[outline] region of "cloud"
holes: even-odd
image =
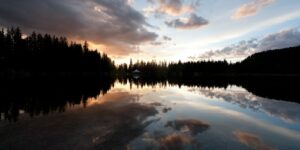
[[[228,46],[218,50],[211,50],[199,56],[197,59],[229,59],[240,58],[244,58],[256,52],[257,50],[258,44],[258,40],[256,39],[250,39],[252,40],[244,41],[240,41],[239,43]]]
[[[237,9],[232,17],[234,19],[240,19],[246,17],[252,16],[257,14],[260,10],[269,5],[273,3],[274,2],[276,1],[274,0],[253,0],[251,3],[245,4],[240,7]]]
[[[150,42],[150,45],[157,46],[161,46],[165,44],[166,44],[172,40],[172,38],[167,36],[162,36],[162,38],[161,39],[156,41]]]
[[[158,41],[154,41],[154,42],[149,43],[154,46],[159,46],[163,44],[163,43]]]
[[[265,37],[261,40],[260,45],[258,51],[261,51],[273,49],[278,49],[283,48],[296,46],[300,45],[300,27],[296,27],[290,29],[281,31],[277,33],[271,34]]]
[[[208,25],[208,20],[207,20],[200,16],[195,15],[197,14],[192,13],[189,18],[185,19],[177,19],[169,21],[166,21],[165,24],[169,27],[180,29],[186,29],[184,30],[191,29],[196,29],[202,27],[206,25]]]
[[[255,53],[264,51],[269,50],[284,48],[297,46],[300,45],[300,26],[293,28],[281,31],[276,33],[270,34],[266,36],[261,39],[254,39],[256,38],[246,41],[240,41],[239,43],[231,45],[221,49],[208,51],[203,54],[202,54],[196,58],[193,57],[193,59],[243,59],[246,57]]]
[[[172,38],[167,36],[162,36],[161,39],[160,39],[156,41],[150,42],[149,44],[153,46],[161,46],[165,44],[166,44],[172,40]]]
[[[172,39],[172,38],[167,36],[163,36],[163,40],[167,41],[171,41]]]
[[[263,142],[260,137],[254,134],[238,130],[237,130],[233,132],[234,135],[239,141],[241,143],[256,150],[276,150],[276,148],[270,146],[264,143]]]
[[[192,0],[188,2],[190,3],[186,3],[186,1],[182,0],[148,0],[148,2],[155,6],[151,7],[149,7],[146,9],[149,12],[156,14],[165,14],[174,16],[178,16],[183,14],[188,13],[194,12],[198,8],[199,4],[199,0]]]
[[[101,45],[106,48],[103,50],[114,55],[125,55],[134,52],[133,47],[140,44],[155,41],[158,36],[156,33],[148,31],[145,27],[152,27],[146,20],[144,16],[129,5],[131,1],[121,0],[92,0],[88,1],[76,0],[71,1],[67,0],[61,0],[57,1],[51,0],[29,0],[25,1],[21,0],[0,0],[0,25],[7,26],[18,26],[28,33],[34,30],[40,32],[63,35],[76,40],[87,40],[93,43]]]
[[[127,2],[130,6],[131,5],[134,3],[134,0],[127,0]]]

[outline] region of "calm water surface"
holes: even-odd
[[[132,84],[122,84],[117,82],[110,90],[91,97],[82,96],[80,101],[63,103],[47,107],[38,107],[36,102],[28,103],[16,108],[9,105],[17,105],[8,103],[9,108],[1,112],[0,133],[0,149],[51,149],[55,150],[64,149],[105,149],[109,150],[118,149],[140,150],[163,149],[223,149],[236,149],[273,150],[277,149],[288,150],[300,150],[300,105],[296,103],[264,98],[257,96],[238,86],[229,86],[225,88],[214,88],[157,84],[143,87]],[[47,99],[47,95],[42,95]],[[55,97],[51,97],[55,102]]]

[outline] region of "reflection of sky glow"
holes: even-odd
[[[209,121],[213,129],[214,128],[224,127],[224,125],[219,125],[224,123],[227,129],[216,129],[219,130],[224,130],[233,131],[238,129],[247,127],[248,129],[260,134],[265,139],[270,142],[268,138],[282,138],[300,142],[300,137],[299,118],[295,113],[299,112],[300,105],[288,102],[283,102],[257,97],[254,95],[241,88],[234,86],[227,89],[210,89],[206,88],[200,89],[192,89],[184,86],[179,89],[175,87],[168,87],[167,89],[157,90],[155,94],[149,93],[143,95],[141,101],[147,101],[149,95],[152,95],[151,99],[157,99],[157,101],[162,101],[172,106],[172,111],[165,115],[159,116],[162,117],[161,121],[166,121],[174,119],[178,119],[191,118]],[[268,107],[280,109],[282,113],[275,113]],[[294,121],[288,121],[282,117],[288,118]],[[282,104],[290,106],[281,108]],[[290,110],[291,106],[295,108]],[[148,129],[152,131],[157,129]],[[154,126],[154,127],[158,128],[160,127]],[[286,143],[292,142],[290,141]]]

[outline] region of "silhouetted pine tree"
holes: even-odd
[[[115,68],[112,60],[105,54],[101,54],[95,50],[90,50],[86,41],[83,46],[80,44],[72,42],[68,45],[68,40],[64,37],[60,37],[52,36],[48,34],[38,34],[34,32],[26,37],[22,39],[22,34],[20,28],[11,28],[6,30],[2,29],[0,32],[0,71],[5,72],[15,72],[36,73],[40,72],[49,73],[57,72],[80,73],[86,72],[93,73],[99,73],[108,74],[113,72]]]

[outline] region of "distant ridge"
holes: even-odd
[[[236,64],[238,73],[239,72],[252,73],[268,73],[273,74],[271,73],[282,74],[299,74],[300,72],[300,46],[296,46],[298,47],[293,47],[280,49],[265,51],[257,53],[254,54],[248,57],[240,63]]]

